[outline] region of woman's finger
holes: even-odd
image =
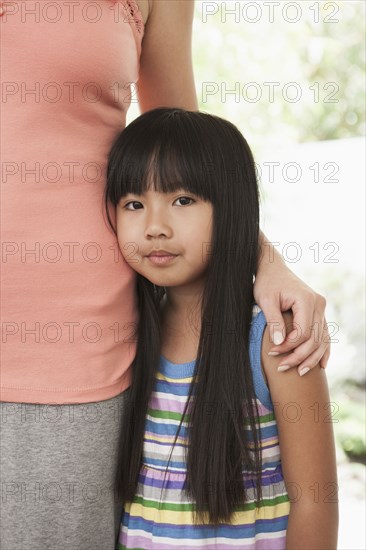
[[[315,293],[310,292],[307,300],[295,301],[292,308],[293,316],[293,330],[288,334],[287,339],[293,349],[310,339],[312,335],[312,327],[314,322],[315,304]]]
[[[299,372],[305,373],[316,366],[320,361],[328,348],[329,343],[322,342],[320,346],[318,345],[314,348],[312,341],[308,341],[299,346],[291,353],[286,356],[280,363],[278,367],[278,371],[284,371],[297,366]],[[303,371],[307,368],[306,372]]]
[[[262,300],[260,306],[263,311],[265,317],[269,328],[270,339],[275,346],[277,346],[285,341],[286,335],[286,326],[281,312],[279,299],[275,296]]]

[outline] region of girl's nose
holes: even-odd
[[[165,223],[158,217],[156,219],[150,220],[146,227],[145,234],[145,238],[170,238],[172,235],[172,229],[169,224]]]

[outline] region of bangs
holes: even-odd
[[[211,152],[201,144],[205,142],[203,136],[198,134],[197,129],[187,127],[188,119],[182,127],[178,120],[171,124],[164,124],[164,120],[160,120],[159,124],[149,124],[147,128],[140,124],[135,127],[133,121],[120,135],[110,152],[107,178],[108,182],[109,199],[116,205],[120,199],[128,194],[142,195],[149,190],[165,193],[171,193],[181,189],[196,195],[206,201],[214,201],[215,189],[209,176],[213,168],[214,164]]]

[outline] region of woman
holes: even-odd
[[[2,283],[1,464],[2,479],[1,548],[113,550],[118,533],[121,505],[114,497],[113,489],[120,422],[131,379],[130,365],[135,353],[134,329],[137,319],[134,273],[118,253],[118,245],[102,214],[107,154],[115,137],[125,125],[126,111],[136,92],[142,112],[161,106],[176,106],[196,111],[197,107],[191,57],[191,31],[194,5],[192,1],[148,0],[109,0],[45,3],[29,0],[0,4],[0,22],[2,26],[2,217],[3,262]],[[286,365],[308,369],[320,362],[324,368],[330,353],[327,342],[316,342],[310,328],[316,322],[323,328],[325,301],[288,270],[279,255],[274,251],[274,258],[264,252],[256,280],[255,298],[278,333],[285,334],[281,312],[291,308],[302,335],[295,343],[291,333],[282,345],[272,347],[272,352],[294,351]]]

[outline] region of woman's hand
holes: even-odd
[[[270,350],[270,355],[277,355],[293,351],[279,365],[278,370],[284,371],[296,366],[300,375],[306,374],[309,370],[319,363],[322,368],[326,368],[330,353],[330,341],[326,321],[324,315],[326,303],[325,298],[314,291],[293,273],[287,267],[282,258],[261,232],[262,253],[254,287],[254,298],[263,311],[270,329],[270,337],[274,345]],[[294,329],[286,336],[285,323],[281,313],[292,309]]]

